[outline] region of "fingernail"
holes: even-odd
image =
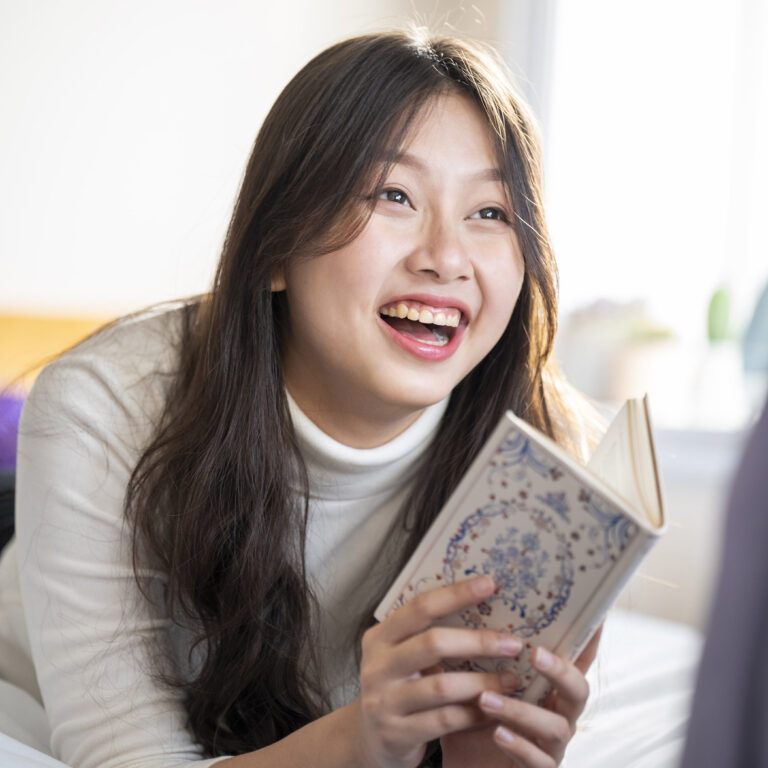
[[[495,738],[499,741],[506,744],[511,744],[515,739],[514,735],[507,729],[502,726],[498,726],[494,733]]]
[[[490,577],[487,576],[477,579],[472,582],[472,587],[474,592],[479,595],[485,596],[494,586],[492,579]]]
[[[486,691],[481,694],[480,703],[483,708],[495,710],[501,709],[504,703],[502,697],[494,692]]]
[[[549,651],[542,647],[537,647],[534,654],[533,662],[535,667],[540,670],[545,671],[551,667],[553,662],[553,656]]]
[[[499,639],[500,648],[504,654],[513,655],[517,655],[522,649],[523,645],[521,639],[509,634],[502,634]]]
[[[509,690],[516,690],[518,683],[518,679],[516,675],[510,672],[505,672],[500,675],[500,682],[503,688]]]

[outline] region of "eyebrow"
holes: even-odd
[[[421,173],[428,174],[429,170],[425,163],[415,156],[407,152],[402,152],[387,153],[383,161],[389,165],[400,164],[405,165]],[[468,181],[473,181],[504,182],[501,171],[495,167],[491,167],[473,173],[467,174],[464,178]]]

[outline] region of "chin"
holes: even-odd
[[[441,401],[451,394],[452,388],[443,387],[439,388],[429,387],[415,389],[411,388],[406,392],[398,392],[396,396],[390,398],[390,402],[404,410],[415,412],[422,410]]]

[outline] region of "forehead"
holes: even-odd
[[[392,150],[386,159],[389,163],[407,165],[419,172],[426,173],[432,168],[442,168],[453,175],[470,177],[479,181],[504,181],[504,175],[500,166],[496,138],[482,110],[469,96],[455,91],[431,97],[416,113],[400,146]]]

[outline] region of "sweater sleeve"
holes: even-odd
[[[136,360],[153,359],[145,343],[131,364],[131,350],[117,332],[119,356],[87,344],[66,355],[41,373],[26,403],[20,427],[17,485],[17,531],[20,586],[33,661],[51,728],[51,754],[74,768],[154,768],[191,765],[201,768],[217,761],[202,761],[201,750],[186,727],[186,712],[178,694],[153,679],[153,649],[171,630],[169,617],[142,599],[134,581],[129,531],[122,515],[127,482],[158,410],[163,373],[138,370]],[[164,574],[148,570],[145,574],[152,593],[163,593]],[[126,380],[127,365],[135,366]]]

